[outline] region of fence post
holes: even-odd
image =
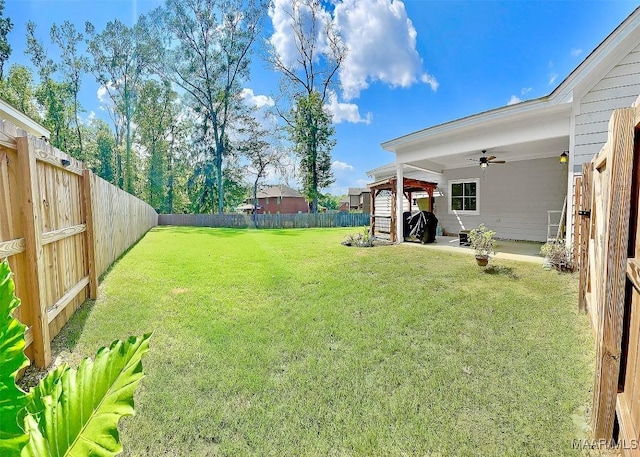
[[[40,191],[36,167],[35,149],[32,137],[22,136],[17,138],[17,153],[19,170],[23,179],[18,182],[21,187],[20,192],[23,197],[22,213],[24,226],[25,252],[26,262],[29,280],[27,285],[31,308],[30,313],[32,317],[31,327],[33,339],[33,353],[36,365],[45,369],[51,362],[51,352],[48,319],[44,301],[45,293],[45,271],[43,259],[42,230],[42,224],[38,206]]]
[[[92,195],[93,191],[93,182],[91,170],[83,169],[83,180],[82,184],[83,190],[82,200],[83,210],[86,225],[86,229],[85,233],[86,237],[86,243],[85,256],[87,264],[89,281],[89,299],[97,299],[98,291],[98,282],[95,258],[95,229],[93,215]]]

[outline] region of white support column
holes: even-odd
[[[397,163],[396,200],[396,242],[399,244],[404,241],[403,232],[404,225],[402,215],[403,217],[403,208],[404,188],[403,163]]]
[[[578,101],[574,100],[570,122],[569,147],[569,156],[567,166],[567,202],[565,222],[566,237],[565,238],[565,244],[569,247],[573,242],[573,231],[574,193],[574,180],[575,174],[573,169],[575,164],[575,127],[576,117],[580,112],[580,106]]]

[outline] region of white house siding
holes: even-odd
[[[614,109],[630,107],[640,93],[640,44],[627,55],[579,101],[579,113],[575,119],[575,171],[581,171],[581,165],[591,160],[607,141],[608,122]]]
[[[479,167],[445,170],[441,190],[444,195],[435,199],[435,213],[444,231],[448,233],[457,233],[461,230],[470,230],[483,223],[496,232],[497,238],[536,241],[547,241],[547,210],[561,210],[567,190],[567,166],[560,164],[557,158],[546,158],[533,160],[509,162],[503,165],[492,165],[484,171],[484,175]],[[479,215],[448,214],[448,180],[467,179],[478,178]]]

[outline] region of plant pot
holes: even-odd
[[[490,258],[483,256],[477,256],[475,257],[478,265],[483,267],[488,265],[489,259]]]

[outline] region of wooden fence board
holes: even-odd
[[[45,274],[42,261],[43,253],[41,235],[41,217],[39,213],[37,203],[39,199],[39,184],[37,179],[35,157],[32,153],[32,139],[20,136],[17,140],[20,172],[23,177],[21,192],[24,197],[23,208],[23,218],[25,222],[25,241],[27,257],[29,264],[29,271],[30,283],[28,284],[32,318],[31,327],[34,341],[33,350],[36,363],[43,368],[51,363],[51,352],[48,322],[44,308],[43,297],[45,293],[43,282]]]
[[[598,351],[596,363],[596,380],[594,390],[593,421],[595,435],[599,438],[610,439],[613,433],[620,362],[628,247],[631,188],[633,173],[633,148],[635,109],[629,108],[614,111],[610,125],[610,146],[604,158],[598,157],[596,161],[596,168],[607,167],[610,176],[603,198],[608,198],[606,212],[607,226],[602,233],[607,233],[604,277],[594,279],[602,282],[603,286],[599,299],[602,307],[598,345]]]

